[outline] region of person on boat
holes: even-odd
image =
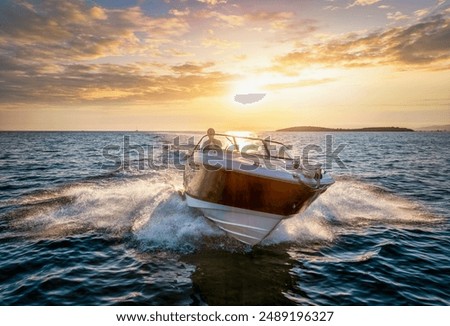
[[[209,128],[207,131],[207,133],[208,139],[203,143],[202,147],[203,149],[208,148],[222,148],[222,144],[220,140],[214,138],[215,134],[215,130],[213,128]]]

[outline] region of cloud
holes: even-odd
[[[266,11],[259,10],[261,11],[255,11],[245,15],[246,21],[249,22],[254,22],[268,24],[274,29],[285,29],[289,27],[289,23],[295,15],[291,12],[279,11],[270,12]]]
[[[25,60],[46,61],[58,59],[62,61],[95,59],[104,56],[136,53],[154,50],[155,46],[166,43],[170,40],[187,32],[189,27],[185,21],[178,17],[153,18],[145,15],[139,7],[134,7],[123,9],[107,9],[96,6],[90,6],[84,1],[70,1],[44,0],[37,2],[8,2],[0,4],[0,20],[2,24],[0,31],[0,46],[11,55]]]
[[[0,3],[0,81],[0,103],[3,108],[5,104],[19,106],[25,104],[51,103],[68,104],[107,100],[145,101],[150,98],[165,101],[180,98],[194,98],[198,96],[209,96],[219,90],[219,84],[227,80],[230,76],[216,72],[204,73],[202,69],[210,67],[211,63],[199,64],[196,71],[195,65],[191,65],[191,72],[187,75],[189,64],[179,66],[168,70],[172,75],[163,74],[165,67],[150,66],[146,63],[122,64],[93,64],[90,60],[113,56],[117,57],[133,55],[145,58],[169,53],[176,57],[193,55],[179,48],[182,43],[180,39],[189,29],[187,22],[180,16],[156,17],[146,16],[139,7],[116,9],[107,9],[78,0],[63,2],[55,0],[44,0],[36,2],[27,1],[7,2]]]
[[[250,64],[257,49],[270,46],[281,54],[275,58],[272,69],[289,75],[311,65],[355,67],[379,65],[418,66],[431,69],[449,63],[449,20],[443,15],[430,17],[418,11],[412,16],[422,20],[411,26],[391,28],[365,35],[353,34],[314,44],[301,42],[305,37],[318,29],[318,21],[302,19],[291,11],[245,8],[241,6],[216,6],[225,1],[203,1],[209,8],[202,5],[172,8],[162,16],[151,16],[140,7],[106,8],[89,1],[78,0],[63,2],[55,0],[29,1],[0,1],[0,106],[45,104],[72,105],[83,103],[146,103],[150,101],[168,102],[224,94],[234,76],[219,70],[234,71]],[[316,80],[266,86],[271,90],[323,83],[332,80]],[[285,43],[290,47],[296,44],[296,49],[285,53]],[[157,60],[159,65],[151,64],[150,60]],[[213,56],[218,53],[225,54],[217,58]],[[391,18],[401,17],[394,12]]]
[[[391,20],[399,21],[402,20],[406,20],[410,18],[408,16],[404,14],[399,11],[396,12],[391,12],[387,13],[387,18]]]
[[[326,10],[335,11],[339,9],[341,9],[341,7],[337,6],[329,5],[327,6],[326,6],[322,9]]]
[[[213,20],[215,27],[232,27],[230,28],[243,27],[249,29],[257,27],[261,29],[268,29],[268,27],[274,30],[287,30],[298,29],[298,27],[303,25],[305,22],[309,24],[312,20],[307,20],[295,21],[295,16],[293,12],[283,11],[254,10],[244,14],[237,14],[225,13],[210,9],[208,10],[200,10],[192,13],[191,21],[194,24],[200,21]]]
[[[202,20],[213,19],[219,23],[220,23],[219,26],[232,27],[242,26],[244,23],[244,17],[239,15],[227,14],[221,13],[217,11],[211,10],[200,10],[202,11],[198,11],[194,14],[194,18],[197,20]]]
[[[305,87],[318,85],[335,81],[337,79],[329,78],[325,78],[323,79],[299,80],[299,81],[284,83],[277,83],[269,84],[264,86],[264,89],[269,90],[283,90],[288,88],[292,88]]]
[[[379,2],[382,0],[357,0],[353,2],[355,3],[349,5],[348,7],[359,6],[365,6],[374,4]]]
[[[244,61],[249,57],[245,54],[239,54],[241,55],[236,55],[234,56],[234,60],[239,61]]]
[[[182,74],[199,74],[203,73],[205,69],[212,67],[215,64],[212,62],[204,62],[206,63],[198,64],[190,63],[186,63],[182,65],[173,66],[172,69],[174,72]]]
[[[290,74],[297,69],[301,69],[314,64],[329,67],[368,67],[380,65],[386,65],[415,67],[429,69],[449,69],[450,53],[450,18],[440,15],[436,15],[407,27],[396,27],[376,32],[366,35],[358,35],[352,34],[325,42],[312,45],[305,45],[301,48],[276,58],[272,70]]]
[[[20,64],[17,60],[0,57],[5,64],[0,73],[0,78],[3,82],[0,88],[0,105],[13,104],[17,106],[28,104],[38,105],[43,104],[73,105],[95,103],[99,101],[106,102],[111,101],[115,104],[122,103],[132,104],[137,102],[144,103],[153,101],[164,102],[177,101],[181,99],[190,100],[201,97],[207,97],[222,94],[227,84],[235,77],[224,73],[215,71],[206,72],[203,70],[214,65],[210,62],[198,64],[188,64],[171,67],[178,74],[174,75],[151,73],[145,72],[141,65],[135,64],[122,65],[104,64],[98,65],[76,64],[64,66],[62,72],[42,71],[38,65],[31,64],[27,66]]]
[[[393,49],[397,54],[396,58],[400,63],[411,64],[430,64],[441,61],[450,59],[450,44],[448,41],[450,38],[450,19],[439,15],[433,17],[432,20],[422,22],[400,31],[395,38],[397,44]]]
[[[195,55],[194,53],[181,50],[178,48],[170,48],[165,51],[169,56],[174,57],[192,57]]]
[[[214,47],[221,50],[237,48],[240,46],[240,42],[231,41],[222,39],[215,36],[215,32],[210,29],[206,32],[208,32],[208,36],[204,38],[201,42],[202,45],[207,48],[212,47]]]
[[[421,10],[416,10],[414,13],[415,16],[419,18],[421,18],[427,15],[428,13],[429,15],[430,10],[428,9],[419,9]]]
[[[196,0],[199,2],[207,4],[213,6],[219,4],[223,4],[227,3],[227,0]]]
[[[171,9],[169,12],[169,13],[175,16],[188,16],[190,13],[190,9],[188,8],[187,8],[184,10]]]

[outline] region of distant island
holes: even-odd
[[[359,128],[353,129],[333,128],[329,128],[309,126],[298,126],[276,130],[278,132],[414,132],[414,130],[408,128],[394,127],[377,127]]]
[[[419,131],[439,131],[441,132],[448,131],[446,132],[450,131],[450,124],[446,124],[448,125],[435,125],[426,127],[418,128],[416,129]]]

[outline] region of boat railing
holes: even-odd
[[[241,136],[229,134],[216,133],[214,137],[220,137],[227,140],[229,144],[222,144],[221,150],[230,151],[237,151],[242,153],[246,153],[255,149],[256,141],[261,145],[264,150],[259,153],[255,152],[251,154],[261,157],[282,159],[285,160],[294,160],[294,158],[290,155],[289,151],[289,147],[282,143],[277,141],[272,140],[268,137],[263,139],[263,138],[254,137],[246,136]],[[209,135],[204,135],[199,141],[194,148],[193,152],[200,150],[203,150],[202,144],[205,142]],[[278,147],[277,153],[274,153],[273,146]]]

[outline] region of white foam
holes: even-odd
[[[131,234],[141,243],[149,248],[163,248],[175,250],[188,247],[193,248],[204,242],[222,241],[224,233],[202,216],[200,212],[188,207],[176,190],[181,189],[182,177],[179,173],[160,171],[147,176],[143,175],[76,184],[58,189],[28,196],[21,200],[25,209],[12,223],[17,229],[22,231],[28,236],[55,236],[94,230],[102,230],[116,236],[122,236],[126,233]],[[376,187],[352,180],[342,180],[337,182],[323,194],[302,214],[283,221],[278,227],[262,244],[269,245],[286,242],[330,242],[344,232],[363,232],[374,223],[388,224],[397,227],[410,223],[430,221],[430,215],[418,204],[380,190]]]
[[[106,229],[112,232],[119,233],[131,228],[134,221],[142,216],[149,215],[155,206],[170,193],[174,193],[174,186],[164,178],[134,178],[115,180],[110,182],[90,183],[82,183],[32,196],[23,200],[28,206],[35,204],[20,218],[13,222],[16,227],[27,226],[30,230],[29,234],[37,231],[55,234],[59,232],[69,232],[73,229]]]
[[[175,250],[183,248],[195,247],[205,236],[214,236],[223,235],[223,232],[209,223],[199,212],[188,207],[185,201],[182,201],[178,194],[173,193],[156,207],[145,220],[142,220],[135,224],[135,234],[137,238],[152,247],[170,249]]]
[[[212,225],[197,211],[189,208],[178,193],[177,189],[181,189],[181,175],[160,172],[148,177],[140,176],[104,182],[76,184],[51,191],[43,192],[22,198],[21,203],[27,207],[19,216],[12,221],[12,225],[24,235],[32,237],[54,237],[94,230],[102,230],[116,236],[121,236],[127,233],[131,233],[140,241],[152,248],[178,249],[188,246],[192,247],[205,236],[223,235],[222,231]]]
[[[432,216],[425,208],[418,204],[401,197],[391,194],[375,186],[352,180],[338,181],[323,194],[302,214],[283,221],[275,231],[268,237],[264,243],[269,244],[284,242],[323,241],[333,241],[338,235],[347,232],[365,232],[368,226],[376,224],[390,225],[390,227],[401,227],[417,223],[425,223],[436,221],[437,217]]]
[[[375,221],[389,223],[402,223],[425,222],[430,220],[431,215],[419,204],[387,192],[378,187],[360,182],[344,180],[346,181],[339,181],[318,199],[318,204],[326,208],[324,213],[343,222],[357,223],[367,221]]]
[[[334,238],[334,233],[330,227],[320,214],[315,214],[315,209],[311,208],[307,214],[298,215],[292,218],[282,221],[278,227],[273,231],[263,243],[264,244],[273,244],[285,242],[324,241],[332,241]]]

